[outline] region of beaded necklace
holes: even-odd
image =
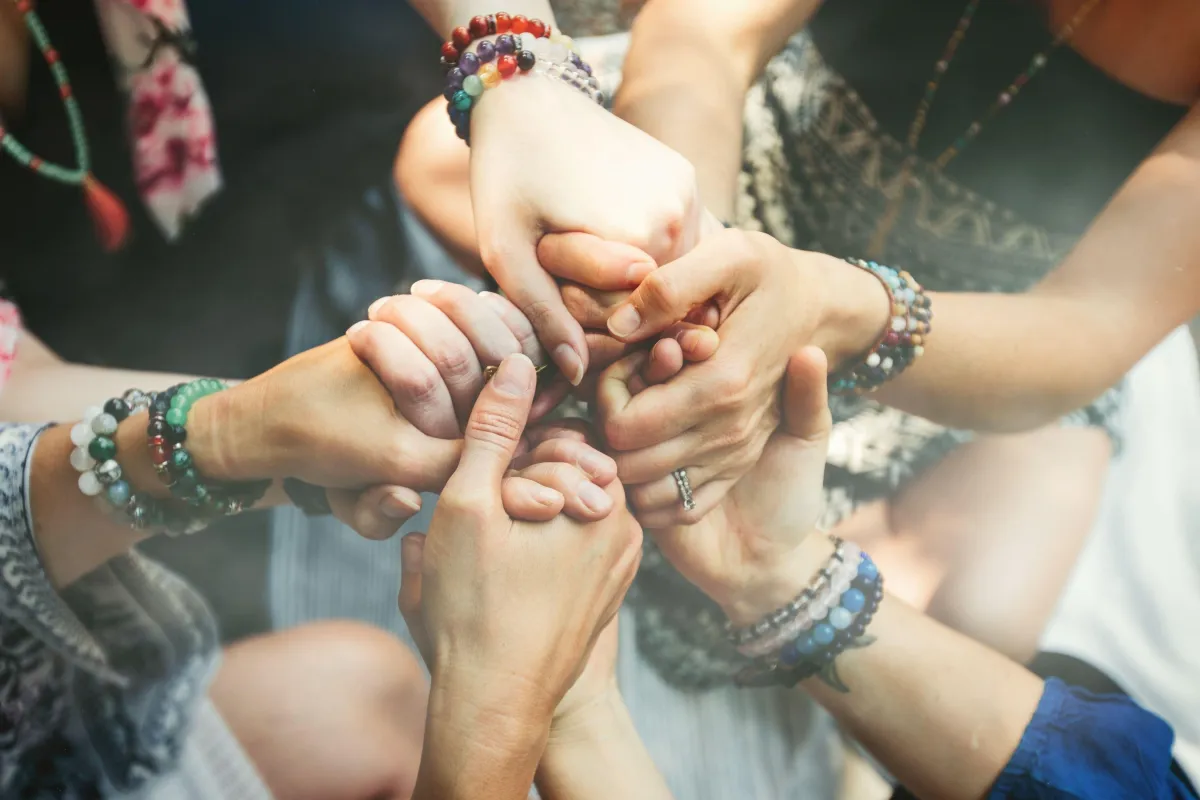
[[[867,252],[872,259],[879,257],[896,222],[905,199],[906,190],[912,180],[912,170],[917,159],[916,151],[925,128],[929,111],[937,94],[942,79],[948,70],[982,0],[969,0],[935,67],[910,124],[906,141],[908,152],[897,183],[898,188],[870,241]],[[984,125],[1012,102],[1027,83],[1045,68],[1051,54],[1070,39],[1083,21],[1103,0],[1085,0],[1069,21],[1058,32],[1047,46],[1033,57],[1026,68],[1002,89],[983,114],[970,124],[963,133],[941,152],[933,162],[937,169],[942,170],[977,137]]]
[[[111,252],[120,248],[126,238],[129,224],[128,215],[120,200],[94,177],[91,171],[90,152],[82,117],[67,74],[30,0],[14,0],[17,9],[50,70],[58,89],[68,119],[77,165],[72,168],[45,161],[31,152],[1,125],[0,128],[0,147],[18,162],[36,174],[64,184],[80,187],[95,225],[97,235],[104,249]]]

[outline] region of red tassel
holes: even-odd
[[[89,174],[85,178],[82,185],[86,204],[93,220],[97,237],[106,252],[115,252],[123,246],[129,233],[129,215],[123,204],[110,190]]]

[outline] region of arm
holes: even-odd
[[[636,18],[620,87],[614,102],[614,112],[685,156],[695,165],[701,197],[707,208],[723,220],[732,219],[737,177],[741,167],[742,117],[745,95],[766,64],[808,20],[822,0],[756,0],[750,3],[731,3],[720,0],[650,0]]]
[[[27,86],[29,36],[21,17],[14,4],[4,3],[0,8],[0,121],[5,113],[17,113],[23,107]]]
[[[465,25],[473,16],[493,13],[499,10],[493,0],[410,0],[410,5],[427,21],[437,34],[448,39],[450,33],[456,26]],[[553,12],[549,0],[512,0],[503,6],[503,10],[511,15],[521,14],[533,18],[538,18],[549,24],[554,24]]]

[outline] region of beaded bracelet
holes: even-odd
[[[504,32],[493,42],[480,41],[474,53],[462,47],[455,63],[447,68],[446,85],[443,93],[448,102],[447,111],[459,138],[469,142],[469,127],[470,113],[485,91],[520,73],[536,72],[561,81],[581,91],[594,101],[603,105],[604,97],[590,67],[580,57],[574,42],[567,36],[545,30],[540,36],[528,30],[521,32],[514,29],[512,33]],[[443,47],[443,65],[446,60],[447,42]]]
[[[932,313],[930,299],[914,278],[907,272],[860,259],[846,259],[848,263],[872,274],[882,283],[888,294],[891,313],[888,324],[878,340],[861,361],[829,377],[829,392],[837,394],[861,395],[870,392],[899,375],[914,361],[923,354],[925,338],[931,330]]]
[[[857,545],[832,537],[836,549],[826,564],[814,577],[808,586],[790,603],[756,624],[730,633],[731,639],[743,655],[749,658],[760,658],[778,652],[789,642],[825,618],[832,608],[836,607],[840,597],[847,591],[856,575],[862,554]]]
[[[534,38],[548,38],[554,33],[549,25],[536,18],[531,19],[521,15],[512,16],[503,12],[489,15],[472,17],[467,26],[460,26],[453,29],[450,40],[443,43],[441,47],[441,64],[446,71],[461,65],[460,58],[472,43],[487,36],[498,34],[512,34],[519,35],[527,33]]]
[[[862,554],[853,580],[836,605],[829,610],[827,620],[817,622],[783,647],[776,655],[757,659],[736,676],[735,682],[742,687],[759,687],[775,685],[793,686],[819,673],[823,680],[841,691],[847,691],[833,667],[836,658],[849,649],[868,645],[874,640],[866,635],[866,630],[878,609],[883,597],[882,578],[875,564],[866,554]]]
[[[226,389],[225,383],[214,379],[199,379],[189,383],[177,385],[158,395],[150,406],[150,419],[147,429],[148,443],[152,462],[161,480],[170,488],[172,495],[200,512],[198,517],[206,523],[214,517],[234,515],[258,502],[272,483],[269,479],[242,483],[212,484],[203,481],[195,467],[190,452],[184,447],[187,437],[186,422],[192,406],[200,399]]]

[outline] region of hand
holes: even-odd
[[[685,159],[644,133],[614,117],[572,89],[549,80],[523,79],[493,89],[471,115],[471,185],[472,203],[482,259],[503,290],[527,316],[562,374],[577,386],[587,371],[588,353],[583,332],[564,307],[555,282],[539,265],[535,246],[543,232],[581,231],[635,246],[654,262],[666,262],[688,251],[699,239],[705,218],[699,203],[693,168]],[[632,288],[646,268],[645,259],[634,256],[626,266]]]
[[[383,385],[389,389],[401,414],[426,435],[456,440],[482,386],[485,367],[496,366],[507,356],[521,351],[537,365],[545,364],[545,356],[528,320],[511,302],[490,292],[477,293],[463,285],[437,280],[423,280],[412,284],[412,294],[379,298],[368,310],[370,323],[358,323],[346,334],[357,355],[372,366]]]
[[[746,474],[711,512],[693,525],[665,528],[651,532],[663,553],[681,573],[719,604],[736,625],[750,624],[791,601],[812,572],[813,550],[828,547],[824,537],[810,537],[823,506],[822,479],[831,424],[827,402],[825,354],[817,347],[806,347],[788,361],[785,385],[785,410],[782,428],[771,437],[758,463]]]
[[[516,452],[534,394],[534,367],[520,354],[506,358],[493,381],[485,387],[468,423],[462,461],[442,494],[427,538],[406,540],[401,605],[413,631],[424,640],[423,649],[435,681],[473,687],[471,691],[502,707],[497,713],[548,722],[556,706],[578,676],[594,641],[616,612],[640,562],[641,530],[624,509],[623,489],[615,479],[603,487],[582,480],[583,473],[556,470],[565,480],[555,485],[559,494],[577,493],[582,505],[596,512],[586,523],[560,515],[540,524],[515,521],[506,510],[505,476]],[[512,478],[541,483],[549,451],[543,441]],[[591,488],[601,488],[608,502],[593,503]],[[420,559],[419,575],[412,559]]]
[[[677,378],[633,397],[626,384],[627,372],[615,369],[601,384],[597,405],[608,445],[616,451],[621,479],[633,488],[630,499],[647,527],[694,522],[705,516],[757,460],[778,423],[777,390],[790,355],[806,344],[826,345],[832,325],[827,326],[825,294],[830,269],[857,270],[831,257],[791,250],[765,235],[727,230],[702,242],[694,251],[650,274],[628,299],[608,316],[608,327],[615,337],[627,342],[643,341],[711,302],[719,317],[720,349],[710,361],[686,367]],[[698,507],[692,511],[683,510],[671,472],[686,468]],[[875,282],[882,306],[886,304],[884,290]]]

